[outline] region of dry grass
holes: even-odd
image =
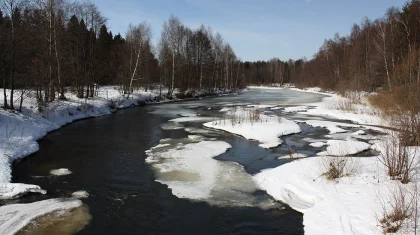
[[[369,98],[371,104],[380,109],[383,117],[384,118],[391,121],[392,126],[396,127],[401,132],[400,141],[407,146],[420,146],[420,86],[416,83],[411,85],[405,85],[394,87],[392,92],[386,92],[378,94]]]
[[[324,157],[322,158],[321,158],[319,166],[322,173],[322,176],[325,176],[328,180],[332,180],[340,178],[357,174],[357,173],[360,168],[360,164],[357,158],[353,157]]]
[[[255,107],[247,107],[233,106],[229,112],[223,113],[222,120],[225,124],[227,120],[229,122],[230,122],[232,126],[234,126],[243,123],[249,123],[252,125],[256,123],[258,123],[267,122],[270,117],[266,115],[264,115],[260,109]],[[278,118],[279,122],[281,121],[280,117],[279,119]]]
[[[415,156],[415,149],[407,147],[403,143],[400,139],[401,134],[395,133],[391,133],[389,137],[388,135],[381,144],[382,149],[381,153],[378,157],[379,161],[386,167],[388,176],[389,175],[392,180],[398,180],[405,184],[409,182],[411,178],[415,168],[419,165],[419,160]]]
[[[415,212],[415,203],[416,195],[411,193],[405,188],[400,185],[399,184],[397,188],[391,189],[389,198],[385,198],[379,197],[382,208],[382,214],[379,220],[380,225],[382,228],[384,233],[394,233],[398,232],[407,219],[411,218]]]

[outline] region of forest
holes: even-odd
[[[0,13],[0,71],[4,100],[3,108],[12,109],[19,109],[19,104],[23,99],[27,90],[36,91],[38,101],[42,106],[58,99],[66,99],[65,91],[70,90],[76,93],[78,97],[94,97],[97,86],[110,85],[119,85],[124,93],[128,94],[139,87],[162,85],[168,88],[167,96],[172,96],[174,91],[226,89],[231,90],[244,87],[249,84],[277,84],[292,83],[300,87],[315,86],[336,91],[352,90],[374,92],[393,92],[395,102],[401,102],[409,97],[419,105],[420,69],[420,0],[409,1],[400,9],[393,7],[388,9],[382,18],[374,19],[364,18],[360,25],[354,24],[349,35],[345,36],[336,35],[332,38],[325,41],[313,58],[283,61],[277,58],[266,61],[244,62],[239,59],[230,45],[220,34],[205,26],[193,29],[183,24],[179,18],[172,16],[164,23],[158,43],[152,44],[152,29],[146,21],[129,25],[126,35],[114,34],[106,27],[106,18],[92,2],[72,2],[61,0],[2,0]],[[420,110],[418,106],[404,108]]]
[[[230,45],[217,33],[213,33],[211,28],[202,27],[193,30],[184,25],[177,17],[171,16],[163,26],[161,38],[157,46],[151,43],[152,30],[147,21],[129,25],[126,35],[114,34],[106,28],[106,18],[92,2],[79,3],[56,0],[32,1],[6,0],[1,2],[0,19],[0,75],[2,82],[4,101],[3,108],[20,110],[27,91],[36,91],[37,102],[43,106],[58,99],[65,100],[65,91],[72,91],[80,98],[87,98],[95,96],[95,87],[106,85],[119,85],[124,93],[128,94],[139,87],[148,87],[153,84],[160,84],[168,87],[167,96],[172,96],[176,87],[183,91],[189,89],[234,89],[245,85],[243,78],[243,66],[236,57]]]

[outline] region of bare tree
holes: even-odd
[[[127,33],[126,38],[127,44],[130,50],[130,58],[129,63],[130,79],[127,93],[129,94],[133,92],[132,88],[133,84],[133,81],[138,80],[143,78],[140,77],[135,77],[138,75],[139,65],[141,59],[148,60],[148,54],[147,56],[148,50],[145,49],[149,45],[151,36],[151,30],[150,25],[144,22],[134,26],[130,24]]]

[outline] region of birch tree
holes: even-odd
[[[142,59],[147,61],[148,54],[148,50],[145,49],[150,45],[151,34],[151,30],[150,26],[145,21],[135,26],[130,23],[126,38],[126,42],[129,48],[130,52],[129,68],[129,72],[130,76],[128,89],[127,94],[133,93],[133,82],[137,80],[144,79],[138,76],[139,72],[139,66]]]

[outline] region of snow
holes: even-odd
[[[182,124],[174,122],[170,122],[168,123],[164,123],[159,126],[164,130],[175,130],[182,129],[185,127]]]
[[[276,159],[280,159],[278,160],[286,159],[293,159],[304,158],[309,157],[305,154],[299,153],[293,153],[293,154],[281,156]]]
[[[204,122],[209,121],[217,119],[213,117],[205,117],[193,116],[191,117],[183,117],[172,119],[169,121],[178,123],[189,122]]]
[[[365,131],[361,130],[357,131],[351,134],[354,135],[365,135],[366,134]]]
[[[79,199],[86,198],[90,197],[89,196],[89,193],[85,191],[77,191],[72,193],[72,197]]]
[[[313,126],[314,127],[321,127],[326,128],[329,130],[330,134],[333,134],[347,132],[347,130],[341,128],[338,126],[344,127],[348,127],[352,128],[356,127],[360,127],[361,125],[352,124],[335,122],[330,121],[312,120],[306,120],[305,122],[309,125]]]
[[[109,86],[98,89],[98,97],[83,99],[78,98],[73,94],[68,91],[65,95],[68,101],[56,101],[51,103],[39,110],[35,94],[29,92],[27,98],[23,100],[22,112],[17,112],[0,109],[0,182],[5,183],[10,182],[11,178],[11,172],[10,165],[12,161],[26,156],[38,151],[39,147],[37,141],[49,132],[57,129],[64,125],[80,119],[110,114],[117,108],[123,108],[132,106],[142,102],[147,102],[152,101],[155,96],[158,95],[158,91],[137,91],[128,98],[125,97],[119,92],[118,87]],[[0,103],[3,103],[3,97],[0,97]],[[19,95],[19,91],[17,91],[17,98]]]
[[[295,106],[293,107],[288,107],[284,108],[284,112],[288,113],[299,112],[305,111],[309,108],[306,106]]]
[[[226,107],[224,108],[223,108],[219,111],[222,112],[227,112],[232,110],[232,108]]]
[[[7,205],[0,207],[0,230],[3,235],[15,234],[23,228],[29,223],[34,220],[44,215],[59,211],[67,211],[77,207],[83,206],[81,200],[71,199],[50,199],[32,203],[24,204],[15,204]]]
[[[308,144],[313,147],[319,148],[324,146],[328,144],[327,143],[321,142],[316,142]]]
[[[282,140],[278,137],[301,132],[299,125],[292,121],[282,117],[272,116],[263,114],[259,114],[259,120],[253,122],[250,117],[255,114],[249,113],[248,109],[238,107],[235,113],[232,111],[228,112],[228,115],[237,117],[236,119],[228,120],[222,120],[205,123],[204,126],[207,127],[226,131],[235,134],[240,135],[249,140],[256,140],[260,142],[260,147],[265,148],[271,148],[276,147],[282,143]]]
[[[193,141],[200,141],[204,139],[204,137],[200,135],[188,135],[188,138],[192,140]]]
[[[273,169],[267,169],[255,175],[254,180],[260,187],[277,200],[287,203],[294,209],[305,214],[303,219],[305,234],[310,235],[316,235],[320,234],[333,235],[359,234],[364,235],[378,235],[383,233],[378,221],[382,211],[381,198],[385,200],[390,197],[390,189],[396,188],[398,181],[391,181],[387,175],[386,170],[376,157],[340,157],[349,161],[356,160],[357,166],[352,174],[336,180],[327,180],[323,175],[325,171],[325,162],[332,158],[351,155],[370,149],[372,145],[355,139],[373,139],[363,130],[350,131],[351,128],[363,128],[384,131],[379,127],[375,127],[370,125],[387,125],[386,121],[382,121],[375,109],[367,101],[367,94],[347,94],[345,98],[335,94],[322,93],[320,89],[311,89],[304,91],[328,95],[322,102],[307,104],[316,108],[296,112],[312,117],[306,124],[316,127],[326,127],[331,134],[324,137],[336,138],[325,142],[310,140],[310,147],[320,147],[327,145],[325,152],[321,153],[330,156],[320,156],[295,160]],[[359,124],[326,121],[315,117],[327,117],[344,120],[350,120]],[[378,140],[370,140],[376,150],[383,151],[378,145]],[[299,89],[291,88],[291,90],[303,91]]]
[[[304,213],[304,229],[306,235],[317,235],[321,234],[332,235],[357,234],[364,235],[378,235],[383,233],[378,225],[376,215],[380,211],[380,207],[377,196],[379,192],[385,194],[387,186],[393,183],[381,178],[382,184],[378,184],[377,173],[378,164],[376,158],[361,158],[361,163],[360,171],[356,176],[343,178],[339,180],[339,182],[327,180],[321,176],[322,172],[319,167],[319,161],[324,158],[314,157],[294,161],[276,168],[265,170],[254,176],[255,182],[263,189],[276,199],[284,202],[296,210]]]
[[[380,111],[370,105],[367,98],[368,94],[358,94],[363,97],[356,100],[354,98],[350,99],[333,93],[327,93],[319,92],[319,89],[312,90],[304,90],[292,88],[292,90],[322,94],[328,96],[323,99],[322,102],[317,103],[313,103],[310,105],[316,107],[313,109],[308,109],[306,112],[307,114],[312,115],[327,116],[342,120],[350,120],[359,124],[365,124],[381,126],[389,124],[380,117]],[[359,95],[349,92],[348,92],[349,97],[355,96]],[[369,127],[372,129],[374,127]]]
[[[203,141],[198,143],[192,143],[184,145],[180,148],[174,148],[163,151],[148,151],[146,162],[152,165],[156,176],[156,181],[166,185],[171,189],[173,194],[178,197],[193,200],[205,201],[213,205],[224,206],[257,206],[266,209],[276,205],[272,200],[267,197],[262,200],[257,200],[253,194],[258,188],[249,175],[240,164],[227,161],[218,161],[213,158],[225,152],[231,147],[228,143],[221,141]]]
[[[35,185],[26,184],[18,183],[0,183],[0,199],[12,199],[17,198],[25,194],[30,193],[37,193],[46,194],[46,191],[41,189],[39,186]]]
[[[59,169],[55,169],[50,171],[50,174],[57,176],[61,176],[68,175],[72,173],[69,169],[65,168],[61,168]]]
[[[363,142],[350,139],[346,140],[328,140],[327,143],[327,148],[325,152],[321,152],[317,154],[319,155],[323,155],[340,156],[347,156],[356,154],[363,151],[368,150],[371,146],[370,144]]]
[[[185,198],[198,199],[208,197],[215,183],[215,171],[217,171],[217,161],[212,158],[223,153],[231,147],[228,143],[220,141],[203,141],[203,142],[185,145],[182,150],[175,149],[171,149],[165,152],[149,153],[146,162],[151,163],[156,163],[152,165],[158,169],[160,174],[173,172],[178,174],[175,178],[179,179],[172,181],[168,180],[160,180],[158,181],[168,185],[172,190],[173,194],[181,198]],[[207,167],[199,167],[204,165]]]
[[[278,105],[266,104],[250,104],[252,105],[248,105],[246,106],[251,107],[259,109],[272,108]]]

